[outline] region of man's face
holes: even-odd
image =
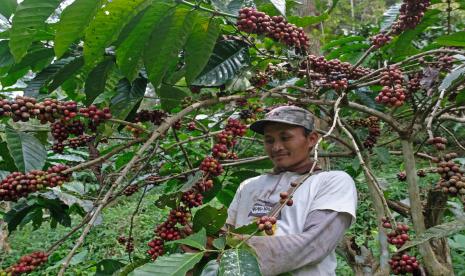
[[[318,135],[314,132],[307,136],[305,136],[304,128],[302,127],[281,123],[267,123],[264,128],[264,146],[267,154],[275,166],[285,169],[290,169],[306,161],[309,157],[310,150],[316,143]]]

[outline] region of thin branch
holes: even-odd
[[[463,150],[465,151],[465,147],[461,144],[453,133],[445,127],[441,125],[440,127],[450,135],[453,139],[457,145],[458,146]]]
[[[434,136],[432,129],[432,124],[434,117],[435,119],[436,112],[437,112],[439,108],[443,98],[446,91],[446,89],[443,89],[440,93],[439,97],[433,109],[427,122],[427,126],[426,127],[429,138],[433,138]]]
[[[107,120],[108,121],[124,125],[129,126],[133,128],[137,129],[145,133],[150,133],[149,131],[137,124],[129,122],[122,120],[112,118]]]
[[[193,167],[190,161],[187,153],[185,149],[182,144],[183,143],[179,143],[180,141],[175,129],[173,127],[172,129],[173,135],[181,150],[183,154],[189,168],[189,169],[193,169]]]
[[[132,215],[131,214],[129,233],[128,238],[128,242],[131,242],[132,240],[132,235],[134,224],[134,219],[137,214],[139,211],[139,209],[144,197],[145,197],[147,189],[147,186],[145,186],[143,191],[138,201],[135,209]],[[129,250],[128,255],[130,262],[132,262],[131,253]]]
[[[363,55],[353,66],[351,70],[355,70],[368,56],[375,48],[376,50],[376,46],[374,45],[373,45],[368,49],[367,50]]]
[[[62,172],[64,174],[84,169],[100,163],[105,161],[111,157],[112,156],[122,151],[123,150],[143,141],[142,139],[135,139],[114,149],[106,154],[90,161],[83,163],[67,169]]]

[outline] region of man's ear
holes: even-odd
[[[319,136],[317,132],[316,131],[312,131],[308,136],[307,138],[308,138],[312,146],[312,147],[317,143]]]

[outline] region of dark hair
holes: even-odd
[[[310,135],[312,132],[313,131],[306,129],[308,128],[303,128],[304,130],[304,136],[306,136],[306,137]]]

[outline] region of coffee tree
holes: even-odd
[[[364,174],[362,193],[371,200],[377,221],[379,253],[372,252],[347,235],[338,249],[355,272],[382,275],[426,272],[432,275],[453,275],[453,270],[446,237],[465,229],[465,222],[459,219],[444,223],[444,212],[448,200],[465,203],[464,135],[465,111],[465,34],[463,21],[454,21],[465,7],[464,1],[404,1],[390,10],[381,27],[353,33],[324,43],[323,54],[309,52],[308,45],[312,39],[306,30],[328,19],[337,1],[319,16],[296,17],[291,14],[298,4],[291,1],[236,1],[134,0],[91,1],[25,0],[18,4],[13,0],[0,0],[0,10],[5,26],[0,35],[0,67],[1,171],[0,196],[8,232],[14,232],[20,224],[40,225],[46,218],[44,210],[52,223],[69,227],[69,233],[42,252],[33,252],[2,268],[1,275],[17,275],[30,272],[52,264],[48,257],[75,233],[80,233],[68,254],[59,265],[59,275],[64,275],[73,257],[82,245],[104,209],[131,196],[138,196],[128,231],[114,240],[127,251],[129,261],[105,272],[136,275],[261,275],[253,250],[246,245],[247,236],[272,235],[280,210],[293,207],[292,198],[303,181],[292,183],[272,212],[255,223],[236,229],[225,229],[226,210],[239,183],[270,168],[271,163],[262,155],[259,138],[246,130],[248,125],[276,106],[297,105],[309,109],[321,119],[318,130],[320,136],[312,158],[317,161],[327,157],[351,164],[345,168],[354,176]],[[384,192],[372,164],[377,157],[387,154],[402,156],[404,170],[396,176],[408,186],[408,204],[391,199]],[[141,203],[149,193],[160,193],[154,206],[169,210],[162,222],[153,226],[153,237],[142,244],[135,244],[134,217],[138,215]],[[87,194],[76,195],[68,192],[73,178],[81,178],[84,171],[99,185]],[[423,188],[418,180],[428,174],[437,183]],[[71,228],[71,215],[77,211],[83,218]],[[89,194],[93,201],[82,204]],[[216,208],[213,199],[225,207]]]

